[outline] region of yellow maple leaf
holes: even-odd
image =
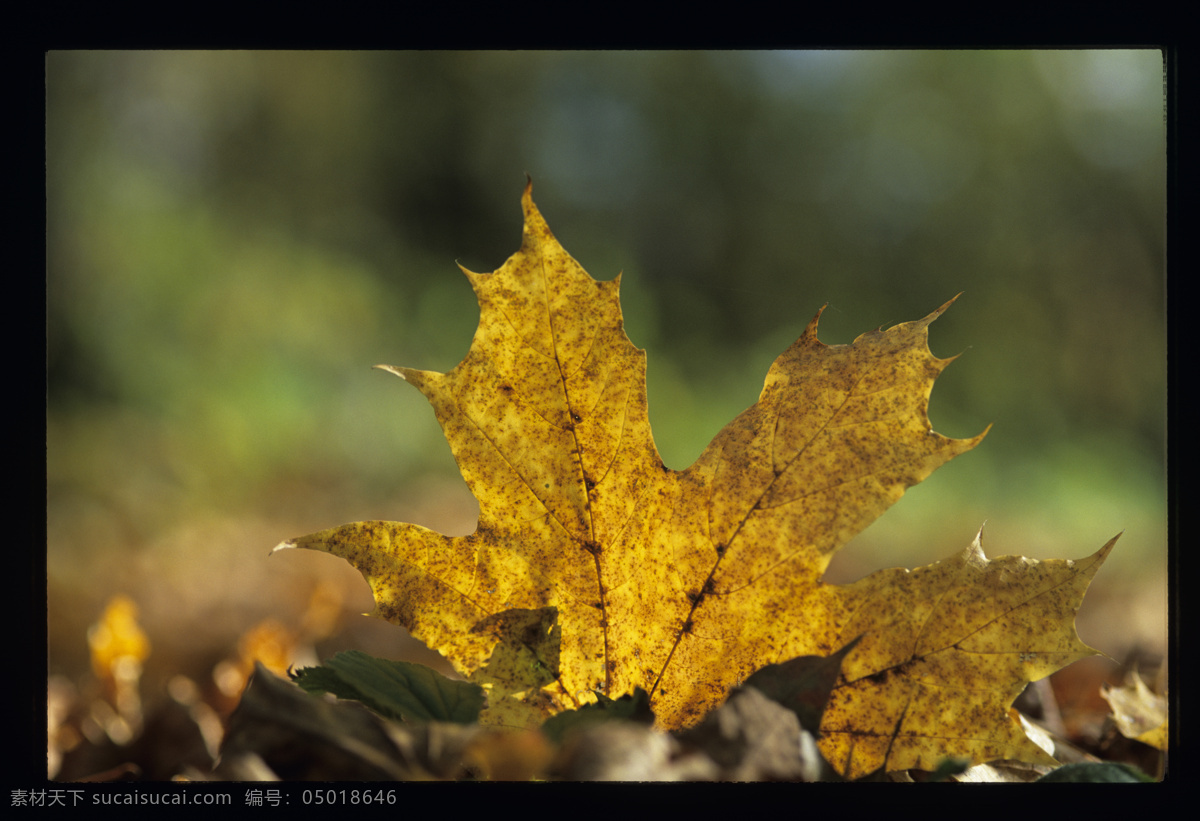
[[[951,302],[922,319],[863,334],[850,345],[827,346],[817,339],[817,317],[769,369],[759,401],[724,428],[689,469],[666,469],[651,438],[645,389],[646,356],[625,335],[616,279],[597,283],[561,248],[525,188],[522,248],[492,274],[465,272],[479,300],[480,323],[465,359],[447,374],[383,365],[427,396],[480,510],[478,529],[455,539],[409,523],[357,522],[281,543],[326,551],[349,560],[371,584],[380,617],[400,624],[490,691],[485,721],[526,727],[602,693],[614,697],[640,687],[649,692],[660,728],[693,724],[753,671],[800,655],[829,655],[861,635],[845,662],[819,730],[821,750],[838,771],[853,778],[877,769],[932,768],[943,756],[1047,762],[1047,755],[1027,738],[1008,707],[1026,683],[1094,652],[1077,639],[1072,619],[1087,585],[1114,543],[1082,562],[984,558],[979,538],[959,556],[919,570],[887,569],[846,587],[821,583],[832,554],[934,470],[983,439],[950,439],[932,431],[926,412],[933,382],[951,360],[932,356],[926,329]]]

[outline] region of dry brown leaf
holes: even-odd
[[[1159,750],[1166,750],[1168,743],[1168,706],[1166,697],[1150,690],[1136,670],[1131,670],[1126,678],[1125,684],[1119,687],[1101,686],[1101,695],[1112,707],[1113,719],[1122,735],[1149,745]]]

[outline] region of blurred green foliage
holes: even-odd
[[[930,408],[936,430],[963,437],[995,424],[985,444],[917,488],[862,539],[895,543],[883,564],[927,563],[967,544],[984,518],[1005,534],[1001,552],[1079,557],[1126,528],[1121,551],[1165,562],[1165,139],[1161,53],[1150,51],[515,52],[54,52],[47,56],[49,499],[52,568],[85,546],[64,536],[73,517],[118,534],[99,543],[137,545],[180,517],[205,509],[248,508],[290,481],[379,499],[456,468],[420,393],[368,367],[379,362],[447,371],[466,353],[478,317],[473,295],[453,263],[490,272],[520,245],[519,195],[528,171],[540,208],[564,246],[599,280],[622,272],[627,331],[649,354],[649,391],[655,438],[669,466],[686,467],[721,426],[756,399],[767,367],[826,301],[820,338],[838,344],[876,327],[922,317],[962,290],[966,294],[930,331],[936,355],[966,354],[939,381]]]

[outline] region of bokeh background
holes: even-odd
[[[47,55],[48,530],[49,672],[62,684],[108,675],[96,659],[101,614],[118,594],[133,604],[144,639],[142,695],[186,677],[202,691],[236,693],[246,657],[275,653],[278,663],[310,663],[352,646],[398,659],[414,651],[401,630],[359,615],[373,606],[365,582],[339,559],[298,551],[268,556],[280,540],[348,521],[379,518],[418,522],[452,535],[472,532],[477,509],[421,394],[371,366],[378,362],[447,371],[467,352],[478,315],[472,292],[454,264],[491,272],[519,246],[524,175],[533,175],[535,199],[561,242],[597,280],[621,273],[627,333],[648,352],[650,416],[666,464],[685,468],[724,423],[755,401],[767,368],[825,302],[820,338],[842,344],[871,329],[922,317],[961,291],[964,295],[930,330],[935,355],[963,354],[936,383],[929,413],[938,432],[967,437],[994,423],[985,442],[920,485],[837,556],[828,578],[845,581],[885,566],[930,564],[967,546],[984,521],[987,553],[1080,559],[1124,531],[1079,616],[1083,640],[1112,656],[1163,653],[1166,634],[1165,136],[1162,53],[1152,50],[1074,51],[540,52],[58,52]]]

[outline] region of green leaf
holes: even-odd
[[[962,774],[969,768],[970,764],[968,760],[949,757],[941,760],[930,774],[926,780],[928,783],[949,781],[952,776]]]
[[[628,720],[652,725],[654,718],[649,705],[649,695],[639,686],[632,694],[627,694],[615,700],[597,692],[597,703],[586,705],[576,710],[570,710],[559,713],[546,720],[541,727],[542,732],[555,743],[561,743],[568,732],[613,720]]]
[[[430,668],[419,664],[374,658],[360,651],[347,651],[329,658],[323,666],[302,669],[289,675],[305,691],[314,694],[331,693],[339,698],[359,701],[378,714],[390,719],[406,722],[442,721],[463,724],[471,724],[477,722],[485,701],[484,690],[476,684],[448,679]]]
[[[1099,763],[1080,763],[1068,764],[1058,768],[1037,779],[1038,782],[1083,783],[1134,783],[1151,782],[1155,780],[1132,765],[1108,762]]]

